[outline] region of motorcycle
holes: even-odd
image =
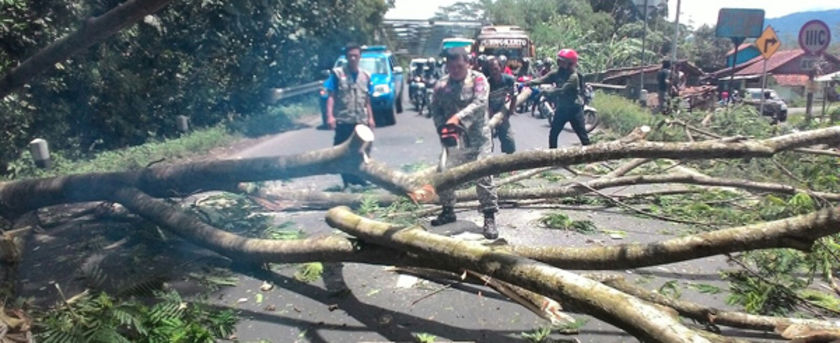
[[[586,132],[591,132],[600,124],[600,120],[597,115],[597,109],[590,105],[591,101],[595,94],[591,91],[591,86],[586,85],[587,90],[585,92],[583,113]],[[547,119],[549,126],[553,126],[554,112],[554,106],[545,95],[541,95],[537,108],[537,113],[536,117]],[[570,124],[568,124],[562,129],[565,131],[570,132],[574,131]]]
[[[434,87],[437,81],[437,79],[433,76],[429,76],[424,80],[422,97],[420,101],[420,105],[418,109],[418,115],[423,115],[423,110],[426,109],[426,117],[431,117],[431,112],[428,106],[431,104],[434,91]]]
[[[416,112],[420,112],[422,108],[425,96],[426,90],[426,85],[421,76],[414,76],[409,85],[410,96],[410,100],[414,106]]]

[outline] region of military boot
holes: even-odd
[[[485,211],[484,214],[484,219],[483,234],[485,238],[490,239],[494,239],[498,238],[499,234],[495,222],[495,211]]]
[[[454,207],[450,206],[443,206],[442,212],[438,216],[437,218],[432,220],[431,223],[432,226],[438,226],[448,224],[456,221],[456,215],[454,211]]]

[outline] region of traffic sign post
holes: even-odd
[[[803,25],[799,33],[799,44],[802,49],[812,57],[803,57],[803,69],[809,70],[809,83],[813,81],[816,70],[816,63],[808,60],[818,58],[829,45],[831,37],[831,31],[827,24],[819,20],[811,20]],[[806,122],[810,122],[812,117],[813,95],[813,90],[809,89],[807,94],[806,113]]]
[[[735,48],[733,59],[733,63],[729,85],[729,94],[732,94],[734,82],[735,67],[737,63],[738,48],[745,38],[752,38],[761,36],[762,29],[764,26],[764,9],[723,8],[719,10],[718,19],[716,27],[716,36],[730,38],[734,44]]]
[[[767,62],[778,49],[782,45],[776,34],[774,29],[770,26],[767,26],[761,36],[756,40],[755,44],[763,57],[762,88],[760,106],[760,113],[763,114],[766,98],[764,94],[766,86]]]

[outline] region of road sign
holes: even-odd
[[[827,24],[819,20],[812,20],[804,24],[799,33],[799,43],[801,48],[812,55],[817,55],[821,53],[829,46],[831,35],[830,29]]]
[[[716,36],[720,37],[737,38],[735,37],[744,38],[759,37],[764,27],[764,15],[765,13],[763,9],[721,8],[719,12],[716,28]]]
[[[768,59],[778,50],[781,45],[781,43],[772,27],[768,26],[764,31],[760,37],[756,40],[755,44],[758,49],[761,53],[764,58]]]
[[[819,60],[819,58],[818,57],[808,56],[802,56],[800,59],[800,66],[801,70],[806,71],[808,71],[816,69],[816,66]]]

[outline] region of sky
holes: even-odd
[[[704,23],[714,26],[717,20],[718,10],[723,7],[756,8],[765,8],[765,18],[774,18],[797,12],[840,8],[840,3],[836,0],[738,0],[737,5],[731,0],[682,0],[680,20],[683,23],[688,23],[697,28]],[[386,14],[386,18],[393,19],[427,19],[433,16],[438,7],[445,5],[451,5],[459,0],[395,0],[395,7]],[[670,20],[673,20],[676,9],[676,0],[669,0]]]

